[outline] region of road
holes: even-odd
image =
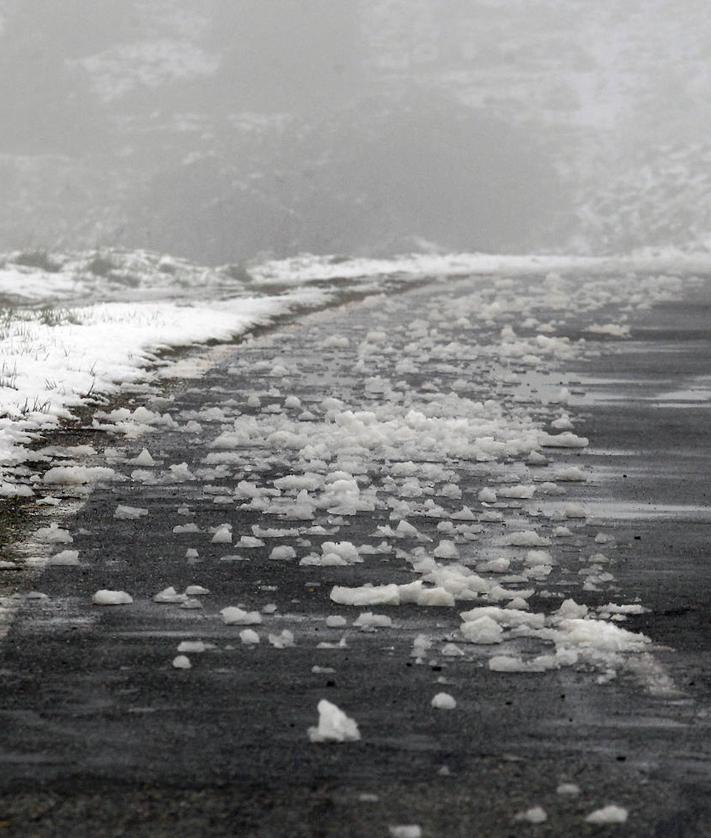
[[[39,565],[34,572],[4,573],[10,626],[0,648],[0,824],[10,835],[89,835],[378,836],[397,825],[420,825],[423,836],[593,835],[698,836],[711,834],[709,563],[711,282],[630,317],[631,338],[590,337],[582,351],[525,357],[496,314],[476,316],[496,280],[429,285],[391,297],[375,297],[307,316],[233,347],[211,350],[215,365],[202,364],[198,377],[173,379],[127,395],[123,404],[169,414],[173,421],[121,434],[85,430],[56,438],[57,445],[88,441],[98,450],[93,464],[112,467],[128,480],[101,483],[77,504],[75,486],[50,487],[64,501],[57,511],[37,513],[36,527],[54,520],[71,535],[80,566]],[[525,594],[529,611],[550,617],[566,597],[595,610],[608,603],[640,605],[614,626],[652,639],[641,651],[597,656],[581,648],[577,663],[530,666],[554,647],[541,633],[508,629],[501,645],[465,643],[459,613],[489,601],[457,601],[455,606],[390,605],[357,608],[332,601],[333,586],[404,585],[419,578],[415,565],[444,539],[456,541],[454,557],[442,546],[441,565],[458,562]],[[361,741],[312,743],[306,734],[324,697],[358,721]],[[549,462],[532,462],[519,442],[567,411],[575,436],[590,438],[589,447],[541,448]],[[340,566],[299,565],[328,541],[387,546],[387,552],[361,551],[361,561]],[[539,573],[524,550],[506,543],[512,532],[540,532],[553,561]],[[234,605],[261,612],[258,646],[240,642],[245,625],[225,625],[219,611]],[[316,476],[300,509],[288,482],[269,495],[251,490],[304,471]],[[155,593],[203,585],[194,608],[154,602]],[[587,824],[586,815],[611,803],[629,811],[625,825]],[[577,341],[594,315],[582,311],[558,323],[556,335]],[[185,639],[208,644],[185,671],[171,664]],[[131,605],[100,607],[91,601],[100,588],[130,592]],[[363,610],[389,616],[393,625],[365,631],[351,624]],[[494,654],[529,662],[528,671],[497,671],[488,664]],[[502,319],[540,349],[520,310]],[[421,537],[401,540],[387,531],[405,516]],[[511,561],[508,576],[486,571],[485,562],[502,557]],[[555,481],[562,467],[581,468],[585,481]],[[118,505],[147,510],[139,519],[115,519]],[[157,463],[150,468],[128,462],[146,446]],[[452,711],[431,707],[438,691],[457,699]],[[290,630],[295,645],[278,649],[267,637]],[[506,486],[534,486],[533,497],[504,497]],[[264,547],[237,544],[257,526]],[[231,543],[211,540],[222,524],[231,524]],[[548,819],[535,825],[523,814],[539,805]],[[293,546],[295,558],[269,558],[278,546]],[[377,415],[355,427],[350,408]],[[495,503],[478,499],[484,486],[499,491]],[[328,615],[345,617],[346,628],[326,625]],[[30,538],[23,554],[47,551]],[[575,784],[579,794],[560,793],[560,783]],[[196,532],[173,531],[194,522]],[[466,505],[473,514],[452,519]]]

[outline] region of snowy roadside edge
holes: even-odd
[[[5,323],[0,331],[0,345],[3,362],[0,378],[0,498],[34,497],[32,478],[22,473],[22,468],[33,456],[28,446],[47,433],[57,429],[63,420],[71,420],[76,410],[105,401],[123,386],[154,378],[161,351],[202,345],[210,341],[229,342],[296,310],[309,310],[323,306],[332,298],[327,292],[313,289],[297,289],[281,296],[239,297],[207,305],[187,304],[176,301],[130,303],[106,303],[73,309],[68,317],[57,323],[46,323],[46,311],[19,309],[17,319]],[[160,369],[160,377],[165,378],[176,361],[172,359]]]

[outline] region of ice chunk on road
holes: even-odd
[[[398,586],[394,584],[375,586],[367,585],[351,588],[334,586],[330,595],[331,600],[339,604],[355,606],[384,605],[400,605],[400,594]]]
[[[118,520],[136,520],[148,515],[148,509],[119,504],[114,512],[114,518]]]
[[[560,624],[560,633],[556,640],[556,645],[567,647],[581,647],[595,653],[626,652],[638,652],[644,649],[647,644],[651,643],[650,638],[642,634],[630,632],[604,620],[586,619],[565,619]]]
[[[288,629],[284,629],[279,634],[271,633],[268,636],[269,643],[274,647],[278,649],[283,649],[293,647],[295,644],[294,634]]]
[[[352,543],[347,541],[335,542],[326,541],[321,546],[322,552],[325,557],[332,554],[342,559],[347,564],[353,564],[363,562],[357,549]]]
[[[595,323],[585,329],[586,332],[593,334],[603,335],[620,338],[626,338],[630,336],[630,327],[625,324],[615,323],[599,324]]]
[[[79,553],[75,550],[64,550],[51,557],[48,561],[48,565],[63,566],[79,566]]]
[[[262,617],[260,613],[256,611],[249,612],[235,606],[225,607],[220,611],[223,621],[226,625],[254,625],[262,623]]]
[[[549,565],[553,563],[552,555],[548,550],[532,549],[527,551],[524,561],[527,566],[532,567],[543,565]]]
[[[122,591],[103,589],[96,592],[92,598],[92,602],[96,605],[109,606],[130,604],[134,602],[130,594]]]
[[[557,448],[583,448],[589,446],[589,441],[587,438],[578,436],[568,430],[562,433],[553,435],[543,432],[539,436],[539,443],[542,447]]]
[[[110,468],[100,467],[62,466],[52,468],[47,471],[43,478],[43,483],[50,484],[77,485],[112,480],[117,476],[115,471]]]
[[[502,608],[495,606],[480,606],[465,612],[461,612],[460,617],[466,622],[477,620],[486,617],[506,626],[514,627],[525,625],[538,629],[543,628],[545,623],[545,615],[530,612],[513,608]]]
[[[232,524],[226,523],[217,527],[211,540],[211,543],[218,544],[232,543]]]
[[[566,518],[571,519],[583,519],[587,517],[584,507],[580,504],[572,503],[565,506],[563,511]]]
[[[52,523],[49,527],[39,528],[34,534],[34,538],[38,541],[50,544],[72,543],[73,539],[69,532],[59,527],[56,523]]]
[[[569,415],[565,413],[559,417],[551,422],[551,427],[556,430],[565,431],[572,431],[574,427],[573,423]]]
[[[497,493],[499,497],[514,499],[531,499],[535,495],[536,487],[532,485],[513,485],[515,486],[500,487]]]
[[[368,629],[392,626],[392,620],[389,616],[377,614],[370,612],[362,612],[352,625],[366,630]]]
[[[569,598],[563,601],[554,616],[554,618],[561,619],[581,619],[587,616],[588,612],[588,608],[586,605],[576,603],[573,599]]]
[[[421,582],[416,582],[405,586],[400,586],[401,602],[413,602],[419,606],[436,607],[452,607],[455,603],[454,595],[441,586],[427,588],[423,586]],[[407,591],[415,591],[413,595]]]
[[[341,628],[347,625],[347,621],[345,617],[338,615],[329,615],[326,619],[326,623],[327,627],[332,628]]]
[[[131,464],[143,467],[152,467],[156,465],[154,458],[151,455],[147,448],[144,447],[139,455],[128,461]]]
[[[153,597],[153,601],[159,604],[179,604],[184,603],[187,598],[185,594],[179,594],[173,586],[164,589]]]
[[[239,633],[240,641],[245,645],[256,645],[260,643],[260,638],[258,633],[251,629],[244,629]]]
[[[348,566],[348,562],[346,561],[340,556],[334,553],[329,553],[325,555],[310,554],[302,558],[299,563],[302,566],[319,566],[323,567],[332,566],[339,566],[343,567]]]
[[[289,560],[296,557],[296,552],[293,547],[286,545],[281,545],[273,548],[269,556],[270,559],[275,560]]]
[[[459,558],[459,551],[453,541],[445,539],[440,541],[438,546],[434,549],[433,554],[436,558],[455,559]]]
[[[628,809],[614,804],[610,804],[590,813],[585,819],[586,823],[597,824],[617,824],[626,823],[628,816]]]
[[[503,641],[503,630],[496,621],[487,616],[483,616],[476,619],[463,623],[460,627],[461,633],[466,640],[471,643],[486,645],[497,644]]]
[[[329,336],[322,341],[321,348],[345,348],[349,346],[349,339],[343,335],[334,335]]]
[[[194,475],[190,470],[187,463],[183,462],[183,463],[169,466],[169,468],[171,479],[175,482],[187,482],[195,479]]]
[[[185,590],[185,594],[188,596],[199,596],[206,595],[210,593],[209,589],[203,587],[199,585],[189,585]]]
[[[421,541],[432,541],[429,537],[423,534],[415,527],[405,520],[403,518],[398,524],[394,531],[396,537],[401,538],[415,538]]]
[[[172,530],[173,533],[176,534],[195,533],[200,531],[198,525],[194,523],[188,523],[190,524],[178,525],[174,526]]]
[[[533,530],[524,530],[517,532],[511,533],[503,538],[501,543],[507,546],[528,547],[545,546],[551,543],[548,539],[541,536]]]
[[[410,825],[395,825],[389,826],[389,834],[391,838],[422,838],[422,830],[420,826],[415,824]]]
[[[586,474],[581,468],[574,466],[570,466],[566,467],[563,467],[555,471],[553,478],[556,482],[585,482],[587,478]]]
[[[236,545],[239,548],[248,549],[261,547],[265,546],[265,542],[261,539],[252,536],[242,535],[239,541]]]
[[[509,571],[510,565],[510,559],[503,557],[499,557],[495,559],[487,561],[477,565],[477,572],[500,573],[505,573]]]
[[[453,696],[444,692],[440,692],[434,696],[431,702],[431,706],[436,709],[452,710],[456,708],[457,702]]]
[[[202,640],[187,640],[185,641],[181,641],[177,648],[178,652],[183,653],[202,653],[206,651],[208,647]]]
[[[330,741],[334,742],[357,741],[361,738],[357,723],[334,704],[322,698],[317,705],[319,716],[318,726],[308,728],[308,735],[311,742],[325,742]]]
[[[525,821],[532,824],[540,824],[547,821],[547,812],[540,806],[534,806],[523,812],[516,815],[515,819],[518,821]]]
[[[453,606],[455,601],[452,594],[442,587],[427,588],[419,581],[401,585],[392,584],[376,586],[369,584],[353,588],[334,586],[330,595],[331,600],[339,604],[358,607],[367,606],[382,606],[387,605],[396,606],[402,603],[411,603],[423,606]]]

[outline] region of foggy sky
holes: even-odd
[[[648,244],[702,241],[711,225],[709,117],[711,13],[701,0],[599,0],[89,0],[0,0],[0,248],[125,246],[148,247],[212,263],[299,252],[384,253],[416,249],[521,251],[535,249],[618,250]]]

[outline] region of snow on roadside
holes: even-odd
[[[27,446],[38,432],[50,430],[91,399],[115,392],[123,385],[145,377],[147,368],[156,363],[156,351],[171,347],[182,347],[211,340],[227,341],[301,305],[310,306],[321,304],[328,298],[325,294],[309,290],[276,297],[241,297],[210,304],[183,303],[174,301],[131,303],[104,303],[65,310],[25,308],[0,311],[0,497],[32,496],[32,488],[15,477],[14,469],[28,460]]]
[[[543,274],[554,271],[596,274],[632,271],[657,272],[703,272],[711,269],[711,252],[686,252],[672,247],[640,250],[625,255],[599,257],[558,254],[502,255],[483,253],[423,254],[419,253],[383,258],[346,258],[305,254],[286,259],[268,261],[249,269],[250,276],[259,284],[295,283],[340,279],[374,278],[397,275],[408,275],[412,278],[431,276],[449,277],[491,274],[505,274],[511,276],[530,274]]]
[[[8,305],[54,304],[75,305],[87,302],[138,302],[177,299],[213,300],[227,295],[246,294],[247,273],[236,265],[217,269],[196,265],[186,260],[140,250],[110,250],[47,254],[41,251],[0,255],[0,301]]]

